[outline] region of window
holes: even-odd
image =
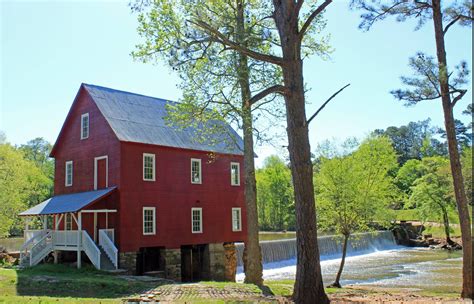
[[[201,172],[201,159],[191,159],[191,183],[194,184],[200,184],[202,183]]]
[[[242,231],[241,222],[241,208],[232,208],[232,231]]]
[[[69,213],[67,213],[65,217],[65,230],[72,230],[72,215]]]
[[[155,181],[155,156],[154,154],[150,154],[144,153],[143,156],[143,180],[146,181]]]
[[[202,224],[202,208],[192,208],[192,233],[202,233],[203,229]]]
[[[66,161],[65,166],[65,186],[72,186],[73,182],[73,161]]]
[[[81,115],[81,140],[83,139],[87,139],[89,136],[89,113],[86,113]]]
[[[231,165],[231,185],[234,186],[240,186],[240,164],[235,162],[232,162]]]
[[[143,207],[143,234],[146,235],[154,235],[156,232],[155,210],[155,207]]]

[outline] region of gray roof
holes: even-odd
[[[166,105],[174,102],[156,98],[112,89],[88,84],[83,84],[83,86],[88,92],[111,127],[120,141],[133,142],[180,148],[221,153],[243,155],[243,142],[240,136],[227,124],[223,127],[228,130],[219,135],[214,135],[210,141],[204,142],[197,141],[194,139],[201,137],[198,130],[191,127],[184,129],[177,127],[170,126],[166,121],[167,111]],[[220,122],[210,122],[213,124]]]
[[[116,189],[116,187],[112,187],[110,188],[93,191],[83,192],[71,194],[66,194],[54,196],[39,204],[19,214],[21,216],[43,215],[76,212],[98,200],[106,196]]]

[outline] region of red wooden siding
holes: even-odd
[[[119,141],[96,105],[85,89],[81,87],[71,109],[51,155],[55,158],[55,195],[94,190],[94,179],[98,188],[117,186],[116,193],[86,209],[115,209],[119,212],[109,214],[109,228],[115,228],[115,239],[120,252],[137,252],[140,247],[151,247],[164,246],[170,248],[178,248],[182,245],[245,241],[246,231],[246,215],[244,197],[243,156],[218,154],[215,159],[210,159],[207,152],[166,147]],[[143,207],[156,207],[156,235],[143,235]],[[155,153],[156,177],[155,182],[143,181],[143,153]],[[191,207],[202,207],[203,225],[203,233],[191,233]],[[202,169],[202,184],[191,184],[191,158],[201,159]],[[232,210],[235,206],[242,208],[242,232],[232,232]],[[230,162],[240,162],[241,186],[231,186],[230,169]],[[81,140],[81,115],[85,113],[89,113],[90,130],[88,139]],[[73,186],[65,187],[65,162],[73,160]],[[83,226],[93,238],[93,213],[84,213],[83,218]],[[105,228],[105,213],[97,215],[99,229]],[[107,161],[103,159],[94,159],[107,155]],[[65,229],[63,221],[60,229]],[[74,222],[73,229],[77,229]]]
[[[120,250],[124,252],[137,251],[141,247],[163,246],[173,248],[183,245],[241,241],[245,239],[246,223],[243,178],[242,173],[243,167],[242,156],[218,155],[214,162],[209,163],[209,158],[206,152],[179,149],[132,143],[122,143],[121,155],[122,159],[122,180],[120,192],[121,197],[120,216],[121,229],[126,232],[120,239]],[[156,235],[143,235],[142,219],[143,207],[156,207]],[[143,181],[143,153],[151,153],[156,155],[156,182]],[[203,233],[191,233],[191,207],[201,207],[203,218]],[[202,184],[191,184],[191,158],[197,158],[202,160]],[[241,186],[230,186],[230,162],[239,162],[241,166]],[[232,232],[232,207],[242,207],[242,232]]]
[[[119,186],[120,178],[119,174],[120,170],[120,143],[95,104],[85,90],[81,88],[71,109],[67,119],[53,151],[55,160],[55,185],[54,189],[55,195],[67,193],[74,193],[94,190],[94,158],[107,155],[108,157],[108,186]],[[81,140],[81,115],[85,113],[89,113],[89,123],[90,131],[89,138]],[[73,160],[73,185],[69,187],[65,187],[65,161]]]

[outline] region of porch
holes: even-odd
[[[98,269],[112,270],[118,268],[118,250],[115,244],[115,229],[109,226],[109,220],[110,214],[115,214],[118,210],[109,208],[93,209],[100,206],[100,202],[114,193],[115,188],[56,196],[20,214],[25,217],[25,231],[24,235],[25,241],[20,251],[20,263],[24,266],[32,266],[36,265],[53,252],[54,262],[58,263],[58,251],[77,251],[77,267],[81,269],[81,256],[83,251],[94,266]],[[30,229],[31,224],[39,226],[39,229]],[[87,225],[84,225],[84,218]]]

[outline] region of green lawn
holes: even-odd
[[[289,297],[293,291],[294,280],[266,281],[264,288],[249,284],[222,282],[201,282],[193,284],[180,284],[152,282],[145,282],[95,270],[91,267],[85,267],[79,270],[65,265],[52,265],[40,265],[29,269],[19,270],[8,268],[0,268],[0,303],[123,303],[124,298],[134,297],[148,290],[155,289],[165,294],[177,296],[171,302],[184,303],[258,303],[274,302],[275,298],[263,297],[270,295]],[[379,301],[376,297],[385,297],[388,293],[395,294],[395,298],[404,297],[412,298],[403,290],[395,289],[388,291],[372,288],[360,289],[348,287],[339,289],[326,288],[326,292],[334,300],[344,301],[355,296],[374,295],[374,301]],[[445,299],[456,298],[457,294],[435,294],[427,296],[441,296]],[[422,291],[417,295],[423,295]]]
[[[406,209],[401,210],[395,210],[393,211],[395,215],[395,220],[417,221],[421,221],[420,217],[418,214],[416,209]],[[457,212],[453,211],[450,211],[448,215],[451,224],[455,224],[459,223],[459,218]],[[432,222],[438,222],[441,220],[440,219],[436,217],[431,217],[433,218],[428,218],[427,221]]]
[[[96,270],[91,267],[86,267],[79,269],[64,265],[50,265],[46,264],[22,270],[0,268],[0,303],[80,303],[121,303],[121,298],[144,291],[157,285],[157,283],[134,281],[128,281],[122,278]]]

